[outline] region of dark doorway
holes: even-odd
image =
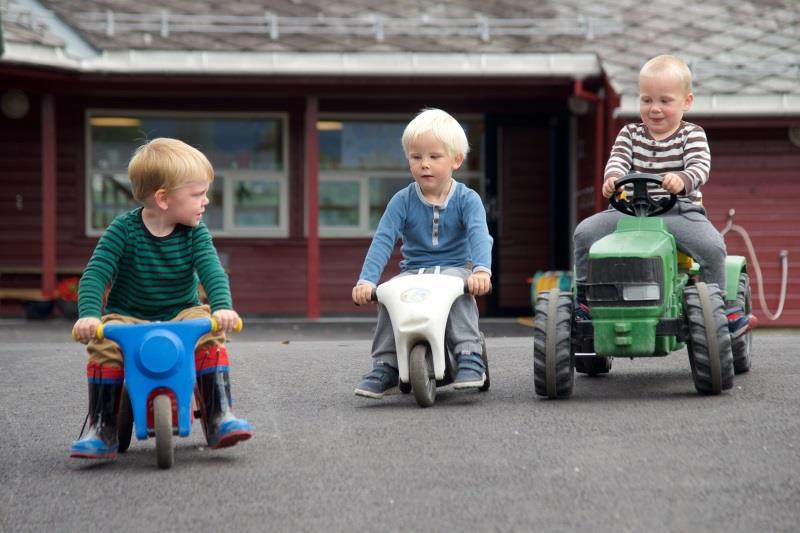
[[[571,236],[569,232],[569,147],[568,122],[566,117],[553,117],[488,116],[486,122],[486,199],[488,207],[489,229],[494,238],[493,259],[493,292],[488,299],[486,312],[490,316],[528,316],[532,315],[529,280],[536,271],[568,268]]]

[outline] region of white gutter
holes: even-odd
[[[795,117],[800,116],[800,92],[796,93],[771,94],[750,94],[746,95],[730,94],[696,95],[691,110],[686,114],[687,118],[696,117],[714,118],[719,117],[731,118],[736,117]],[[621,105],[616,111],[615,116],[626,118],[639,117],[639,108],[638,97],[633,95],[623,95],[621,99]]]
[[[130,50],[120,51],[103,51],[100,55],[78,59],[68,56],[60,49],[36,45],[7,42],[5,52],[0,61],[59,68],[87,73],[231,75],[384,76],[531,77],[566,77],[580,79],[602,74],[596,54],[435,53],[401,52],[342,52],[320,53],[277,52],[151,51]]]

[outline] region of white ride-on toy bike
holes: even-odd
[[[435,273],[414,274],[396,277],[378,286],[373,292],[373,299],[385,306],[391,320],[395,340],[401,393],[413,392],[415,400],[422,407],[432,406],[435,400],[437,387],[449,385],[454,381],[458,370],[456,357],[448,347],[445,338],[446,325],[453,302],[460,296],[468,292],[465,281],[455,276],[439,274],[437,268]],[[481,356],[486,369],[484,384],[477,390],[486,391],[490,388],[489,366],[485,340],[481,333]]]

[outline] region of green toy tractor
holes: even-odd
[[[726,306],[719,288],[697,280],[699,268],[688,258],[681,262],[674,237],[667,231],[663,219],[655,216],[667,212],[678,201],[675,195],[656,199],[649,195],[648,183],[661,185],[661,177],[653,174],[631,174],[617,181],[617,187],[632,186],[634,192],[625,199],[612,197],[611,202],[615,209],[632,216],[621,218],[615,232],[597,241],[590,249],[586,294],[592,320],[582,320],[574,316],[573,293],[554,289],[539,294],[536,301],[534,323],[534,382],[536,394],[553,398],[569,398],[573,389],[575,371],[592,375],[609,373],[614,357],[642,357],[665,356],[686,346],[695,388],[700,394],[718,394],[732,387],[734,374],[750,370],[752,338],[750,331],[732,341],[727,327]],[[726,293],[731,299],[727,305],[740,305],[748,315],[751,311],[750,287],[744,256],[727,256],[726,261]]]

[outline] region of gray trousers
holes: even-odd
[[[452,353],[471,352],[480,354],[482,350],[480,341],[479,320],[479,314],[475,298],[468,294],[464,294],[453,302],[446,326],[445,337],[446,344]],[[389,314],[384,305],[378,304],[378,318],[371,353],[374,367],[379,363],[385,363],[397,368],[398,364],[394,334]],[[443,267],[440,273],[459,277],[465,280],[471,275],[470,269],[454,267]],[[397,276],[415,275],[418,271],[406,271]],[[433,272],[433,269],[427,269],[426,273]]]
[[[723,238],[706,217],[704,207],[685,199],[679,199],[674,208],[662,215],[667,229],[675,238],[678,249],[692,257],[700,266],[700,278],[708,284],[716,283],[725,296],[725,269],[726,247]],[[574,236],[576,283],[585,283],[587,279],[589,249],[593,243],[614,231],[618,220],[623,217],[627,216],[611,207],[607,210],[596,214],[583,220],[575,229]]]

